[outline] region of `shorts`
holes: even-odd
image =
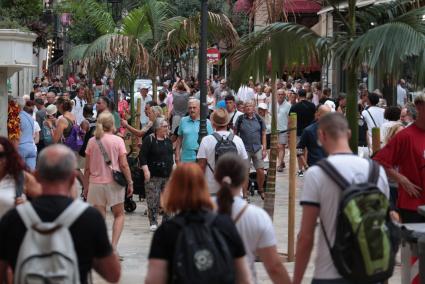
[[[74,152],[76,153],[77,165],[77,169],[85,169],[85,157],[80,156],[78,153],[79,152]]]
[[[304,154],[304,150],[303,148],[299,148],[298,145],[300,141],[301,136],[297,136],[296,141],[297,157],[302,156]]]
[[[115,182],[112,182],[108,184],[102,184],[90,183],[89,186],[88,194],[87,198],[87,202],[93,206],[98,206],[111,207],[118,204],[123,203],[125,198],[125,188],[119,185]]]
[[[262,158],[262,149],[261,149],[254,153],[252,152],[247,152],[248,156],[248,162],[250,162],[252,160],[253,165],[256,170],[259,169],[264,169],[264,161]]]
[[[283,145],[287,145],[288,143],[288,133],[284,132],[286,133],[279,133],[278,140],[278,144]]]

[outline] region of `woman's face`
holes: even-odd
[[[159,132],[156,132],[160,135],[165,136],[168,134],[168,123],[165,121],[161,123],[160,129],[156,130]]]

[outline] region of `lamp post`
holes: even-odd
[[[121,8],[121,4],[122,0],[107,0],[108,9],[109,9],[112,15],[113,20],[117,23],[121,18],[121,12],[122,14]]]
[[[206,97],[207,95],[207,87],[206,83],[207,79],[207,36],[208,14],[208,0],[201,0],[201,22],[200,37],[199,60],[199,65],[198,78],[200,86],[200,122],[198,138],[198,143],[199,145],[203,137],[207,135],[207,120],[206,122],[208,108],[207,107]]]

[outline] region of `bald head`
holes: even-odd
[[[46,148],[40,153],[37,165],[37,175],[41,182],[52,183],[65,182],[72,178],[73,180],[75,173],[76,165],[76,158],[74,153],[67,147],[59,144],[55,144]]]
[[[327,113],[322,116],[319,120],[318,123],[319,130],[325,133],[331,138],[335,140],[336,140],[342,137],[348,138],[350,132],[347,120],[346,119],[341,113],[333,112],[331,113]]]
[[[316,113],[316,119],[318,120],[323,116],[328,113],[332,112],[332,108],[330,106],[326,105],[320,105],[317,110]]]

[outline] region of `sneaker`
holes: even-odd
[[[277,168],[277,172],[283,172],[284,168],[283,166],[280,166]]]
[[[303,177],[304,176],[304,172],[301,170],[300,171],[299,170],[297,174],[299,177]]]
[[[150,227],[150,231],[152,232],[155,232],[157,229],[158,228],[157,225],[153,224],[155,225],[151,225]]]

